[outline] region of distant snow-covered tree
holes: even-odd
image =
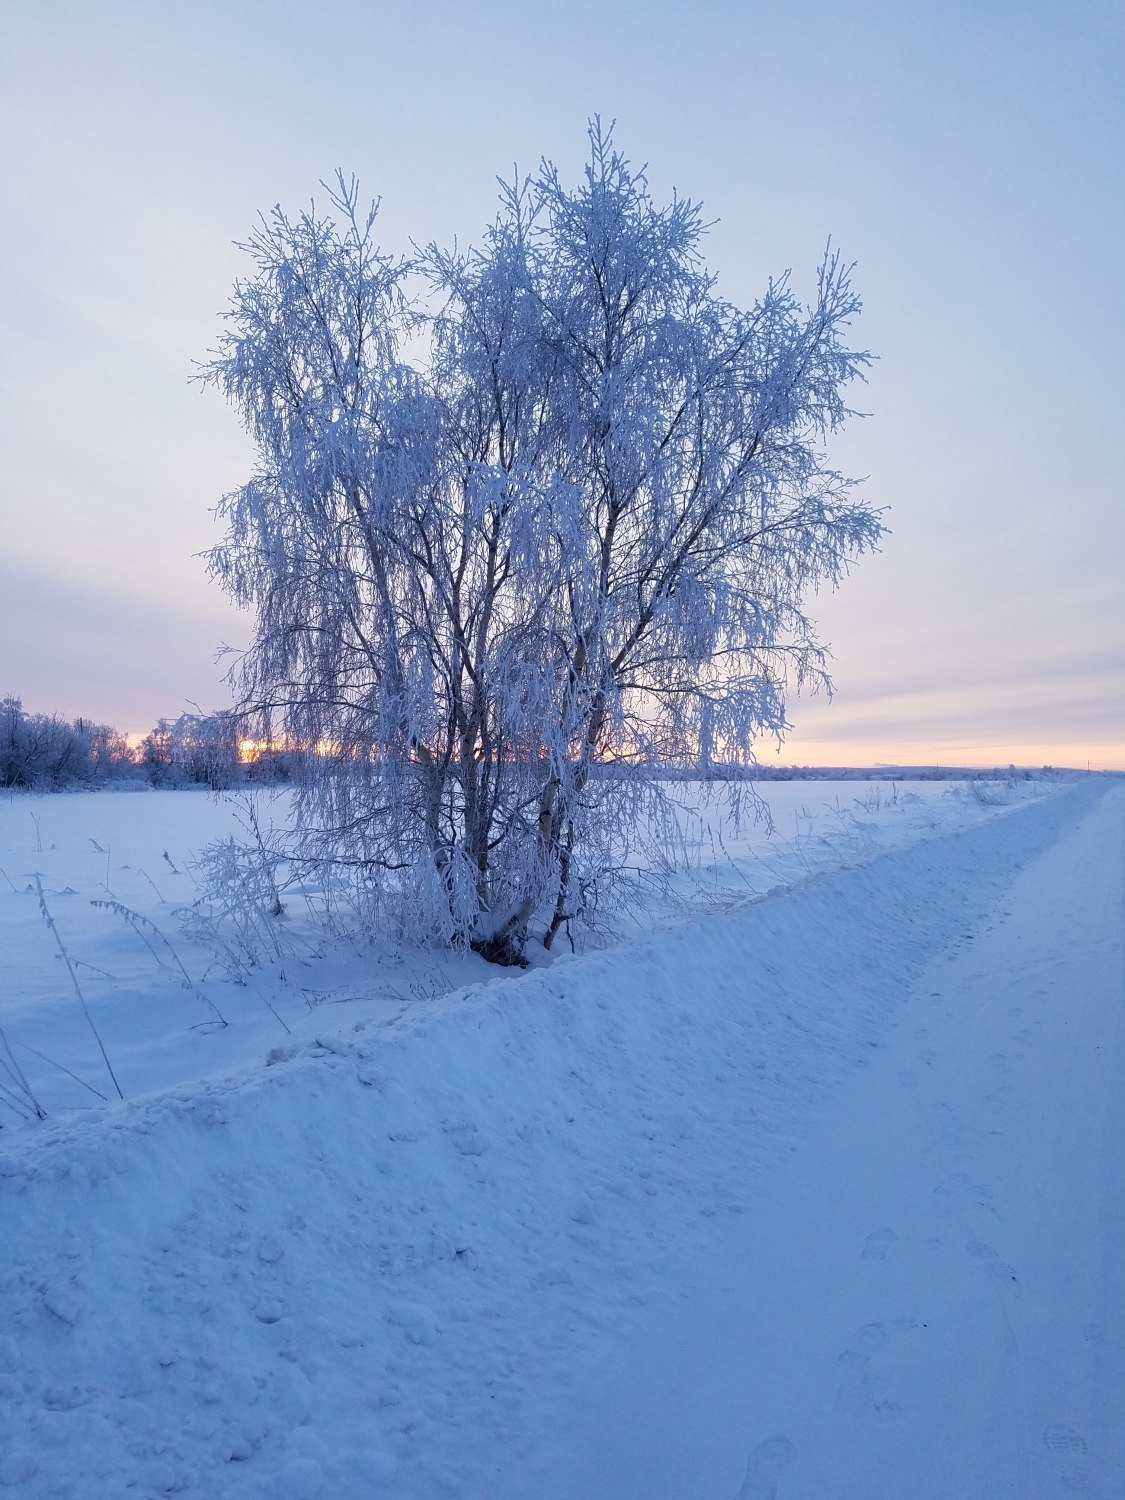
[[[174,759],[172,749],[172,722],[162,717],[141,742],[138,751],[138,762],[147,780],[155,787],[174,786],[182,780]]]
[[[138,762],[151,785],[167,788],[205,785],[216,791],[231,788],[243,779],[245,770],[240,753],[241,722],[233,712],[226,710],[208,714],[183,714],[174,720],[161,718],[139,746]]]
[[[700,255],[705,227],[698,206],[677,196],[663,206],[595,121],[584,180],[570,189],[553,166],[503,188],[498,216],[475,250],[429,247],[400,262],[378,250],[354,180],[337,179],[326,215],[271,213],[243,247],[251,262],[205,374],[235,404],[258,449],[256,473],[220,506],[229,534],[211,556],[212,572],[238,601],[257,609],[257,637],[237,668],[245,713],[270,714],[305,752],[296,796],[300,854],[333,864],[422,937],[470,944],[493,959],[520,962],[534,922],[548,947],[562,925],[601,899],[641,825],[659,828],[663,764],[751,763],[756,736],[784,734],[787,687],[824,677],[824,655],[802,601],[811,588],[837,584],[853,559],[878,543],[880,519],[826,461],[823,442],[850,414],[842,393],[869,361],[847,336],[860,304],[840,257],[826,254],[808,307],[782,277],[747,311],[723,300]]]
[[[237,717],[227,710],[210,714],[183,714],[173,723],[168,733],[168,753],[186,781],[195,784],[204,784],[216,791],[230,788],[241,779],[242,771],[239,750],[239,731]]]

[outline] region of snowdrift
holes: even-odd
[[[0,1483],[33,1500],[125,1495],[402,1498],[532,1496],[568,1391],[734,1214],[754,1215],[756,1184],[783,1167],[824,1098],[881,1047],[903,996],[928,959],[969,926],[1021,866],[1082,820],[1106,786],[1087,781],[963,832],[895,852],[740,910],[450,997],[404,1020],[319,1035],[315,1045],[275,1049],[260,1065],[218,1082],[180,1088],[69,1125],[0,1135],[0,1403]]]

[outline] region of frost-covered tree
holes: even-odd
[[[171,760],[186,781],[196,784],[205,784],[215,791],[231,788],[241,779],[242,769],[239,754],[237,718],[230,711],[222,711],[210,715],[196,714],[182,714],[168,730],[168,750]]]
[[[162,717],[140,744],[138,763],[152,785],[165,788],[205,785],[216,791],[232,788],[243,779],[245,772],[240,756],[238,716],[229,709],[209,714],[182,714],[175,721]]]
[[[640,824],[659,826],[662,765],[752,762],[755,737],[784,734],[787,686],[824,677],[824,655],[802,602],[809,589],[837,584],[851,560],[878,542],[880,520],[824,458],[824,441],[850,414],[842,393],[869,361],[847,338],[860,304],[838,255],[824,256],[810,307],[781,278],[747,311],[723,300],[700,255],[705,227],[697,204],[677,197],[662,207],[596,121],[584,181],[568,189],[553,166],[503,188],[498,216],[475,250],[449,252],[432,245],[401,262],[378,250],[354,181],[337,180],[326,215],[271,213],[244,246],[253,270],[236,288],[222,337],[204,373],[236,405],[260,455],[253,478],[221,503],[229,535],[210,557],[215,576],[258,616],[257,638],[238,666],[245,713],[268,713],[305,752],[297,800],[300,854],[332,863],[420,934],[518,962],[536,920],[545,943],[603,894]]]

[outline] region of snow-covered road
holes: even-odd
[[[839,1091],[813,1131],[724,1243],[695,1264],[678,1308],[665,1309],[607,1361],[574,1411],[553,1478],[539,1500],[609,1497],[620,1500],[1024,1500],[1116,1500],[1125,1494],[1125,793],[1120,788],[1068,836],[1030,863],[1007,892],[927,965],[871,1066]]]

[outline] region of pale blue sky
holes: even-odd
[[[250,458],[232,412],[187,381],[212,340],[240,260],[231,243],[274,201],[299,206],[339,164],[383,198],[383,242],[474,237],[492,213],[495,175],[547,155],[577,171],[589,113],[617,117],[620,146],[649,166],[654,189],[696,196],[714,218],[708,259],[733,300],[752,300],[770,273],[789,267],[805,289],[828,234],[854,260],[866,307],[858,334],[881,358],[860,404],[873,413],[838,445],[839,466],[868,475],[871,500],[892,507],[886,548],[815,609],[836,652],[837,700],[793,703],[789,758],[1125,762],[1125,507],[1120,466],[1125,402],[1125,9],[1118,3],[890,3],[698,4],[320,3],[64,4],[4,5],[0,51],[3,241],[0,245],[0,691],[21,693],[28,707],[103,717],[136,732],[189,702],[224,703],[214,646],[247,639],[248,622],[228,610],[193,554],[217,538],[208,508],[244,476]]]

